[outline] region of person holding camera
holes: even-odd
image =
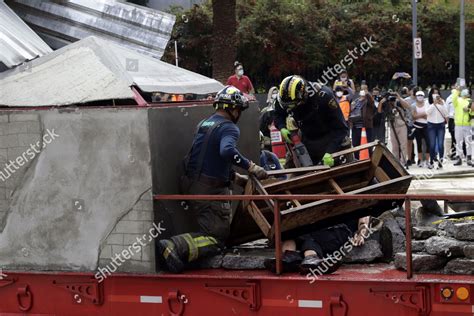
[[[373,120],[375,113],[374,99],[368,92],[366,85],[362,85],[359,93],[359,97],[352,102],[349,116],[349,120],[352,131],[352,143],[353,147],[360,146],[361,142],[362,129],[365,128],[367,139],[369,143],[373,141]],[[359,160],[359,153],[358,151],[354,153],[355,158]]]
[[[444,156],[444,142],[446,126],[448,122],[448,111],[444,101],[441,97],[439,89],[435,88],[432,88],[429,93],[428,100],[429,104],[426,111],[427,115],[428,127],[427,125],[430,148],[430,163],[428,168],[432,169],[434,166],[434,162],[437,162],[437,168],[442,169],[442,160]]]
[[[405,115],[405,109],[410,110],[410,105],[397,93],[387,92],[380,101],[377,110],[378,113],[385,113],[389,123],[392,152],[400,161],[400,162],[406,166],[407,160],[407,152],[408,124]]]

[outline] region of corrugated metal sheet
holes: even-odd
[[[0,106],[56,106],[86,103],[95,101],[117,99],[133,99],[133,93],[130,87],[134,85],[147,92],[187,93],[204,94],[216,92],[222,88],[222,84],[215,80],[172,65],[105,40],[94,37],[89,37],[27,63],[22,67],[18,67],[0,74]]]
[[[137,51],[150,55],[156,58],[161,58],[169,40],[175,21],[175,16],[156,10],[136,5],[110,0],[46,0],[42,1],[20,0],[7,0],[7,2],[18,15],[22,18],[52,47],[56,49],[89,36],[95,36],[115,42]]]
[[[0,0],[0,61],[9,68],[20,64],[27,60],[30,60],[48,53],[52,51],[50,47],[35,33],[5,4],[3,0]]]

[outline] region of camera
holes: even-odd
[[[384,98],[389,102],[393,102],[396,101],[397,97],[397,95],[392,92],[388,92],[384,94],[383,97]]]

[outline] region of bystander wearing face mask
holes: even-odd
[[[338,98],[341,98],[343,96],[343,92],[342,91],[338,91],[335,93]]]
[[[244,72],[243,68],[239,68],[238,70],[237,68],[237,75],[239,76],[243,76]]]

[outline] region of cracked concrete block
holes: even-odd
[[[425,240],[412,240],[412,251],[415,252],[424,252],[426,251]]]
[[[347,263],[369,263],[374,261],[379,258],[383,257],[382,247],[377,240],[366,240],[362,246],[357,247],[353,247],[352,251],[348,252],[343,261]]]
[[[26,146],[28,147],[37,143],[41,138],[39,134],[18,134],[18,142],[19,146]]]
[[[100,252],[100,258],[108,259],[112,257],[112,247],[110,245],[107,245],[103,246]]]
[[[414,239],[419,240],[425,240],[433,236],[436,236],[437,234],[437,229],[433,228],[434,227],[419,226],[417,227],[413,227],[412,230],[412,235]]]
[[[403,232],[404,234],[405,232],[406,224],[405,219],[404,217],[397,217],[395,218],[399,226]]]
[[[442,256],[449,257],[458,257],[464,255],[463,248],[467,243],[452,238],[440,237],[435,236],[428,239],[425,241],[426,250],[429,254]]]
[[[118,222],[116,226],[114,231],[117,233],[140,234],[144,229],[143,222],[139,221],[135,221],[123,220],[119,222]]]
[[[39,114],[23,113],[19,113],[21,114],[10,114],[9,117],[9,121],[12,122],[34,121],[38,121],[39,119]]]
[[[226,254],[223,259],[222,263],[222,267],[226,269],[237,270],[261,269],[265,269],[264,264],[264,260],[274,256],[274,250],[270,249],[257,249],[253,250],[240,250],[236,252]]]
[[[123,234],[123,245],[130,245],[138,241],[136,240],[144,235],[142,234]]]
[[[35,133],[40,134],[41,130],[41,126],[40,122],[28,122],[27,131],[27,133]]]
[[[12,134],[14,135],[6,135],[0,136],[0,148],[18,147],[19,146],[18,139],[18,135],[16,134]]]
[[[474,221],[470,221],[472,222],[460,223],[456,223],[452,228],[451,227],[454,238],[461,240],[470,241],[474,241]]]
[[[438,270],[444,267],[448,259],[444,257],[433,255],[421,253],[412,253],[413,271],[431,271]],[[394,266],[398,269],[406,270],[406,253],[404,252],[402,253],[397,253],[395,257]]]
[[[149,210],[153,210],[153,205],[151,201],[141,200],[137,202],[134,207],[133,210],[144,211]]]
[[[444,269],[445,273],[452,274],[470,275],[474,275],[474,259],[473,259],[457,258],[459,259],[454,259],[448,262]]]
[[[17,121],[38,120],[40,115],[44,130],[54,130],[59,136],[39,153],[23,175],[21,187],[11,185],[11,181],[7,181],[7,189],[15,190],[4,230],[0,234],[0,266],[10,269],[81,271],[93,271],[97,269],[101,244],[117,225],[130,233],[143,234],[144,222],[117,223],[119,219],[131,210],[143,194],[150,190],[152,177],[147,110],[113,109],[82,109],[74,112],[42,111],[29,118],[23,117],[13,118]],[[128,263],[129,272],[137,271],[154,272],[154,264],[148,263]],[[0,136],[0,147],[11,147],[13,141],[18,141],[17,135]],[[74,197],[83,200],[87,211],[71,211],[71,204]],[[21,251],[24,247],[30,249],[29,256],[24,256]],[[131,154],[135,159],[130,160]]]
[[[20,134],[27,134],[28,132],[28,127],[32,122],[10,122],[12,123],[8,123],[5,135]],[[35,123],[39,124],[38,122]],[[36,134],[39,135],[39,133]]]
[[[398,223],[394,216],[389,212],[385,212],[379,218],[383,220],[384,222],[383,226],[387,228],[392,236],[392,245],[393,253],[401,252],[405,250],[405,236]]]
[[[141,252],[142,258],[140,258],[144,261],[149,261],[154,260],[154,256],[152,254],[152,250],[151,246],[148,245],[143,247],[142,248]]]
[[[107,237],[106,242],[109,245],[123,245],[124,243],[124,235],[122,234],[111,234]]]
[[[474,245],[472,244],[464,246],[463,250],[464,254],[467,258],[474,259]]]

